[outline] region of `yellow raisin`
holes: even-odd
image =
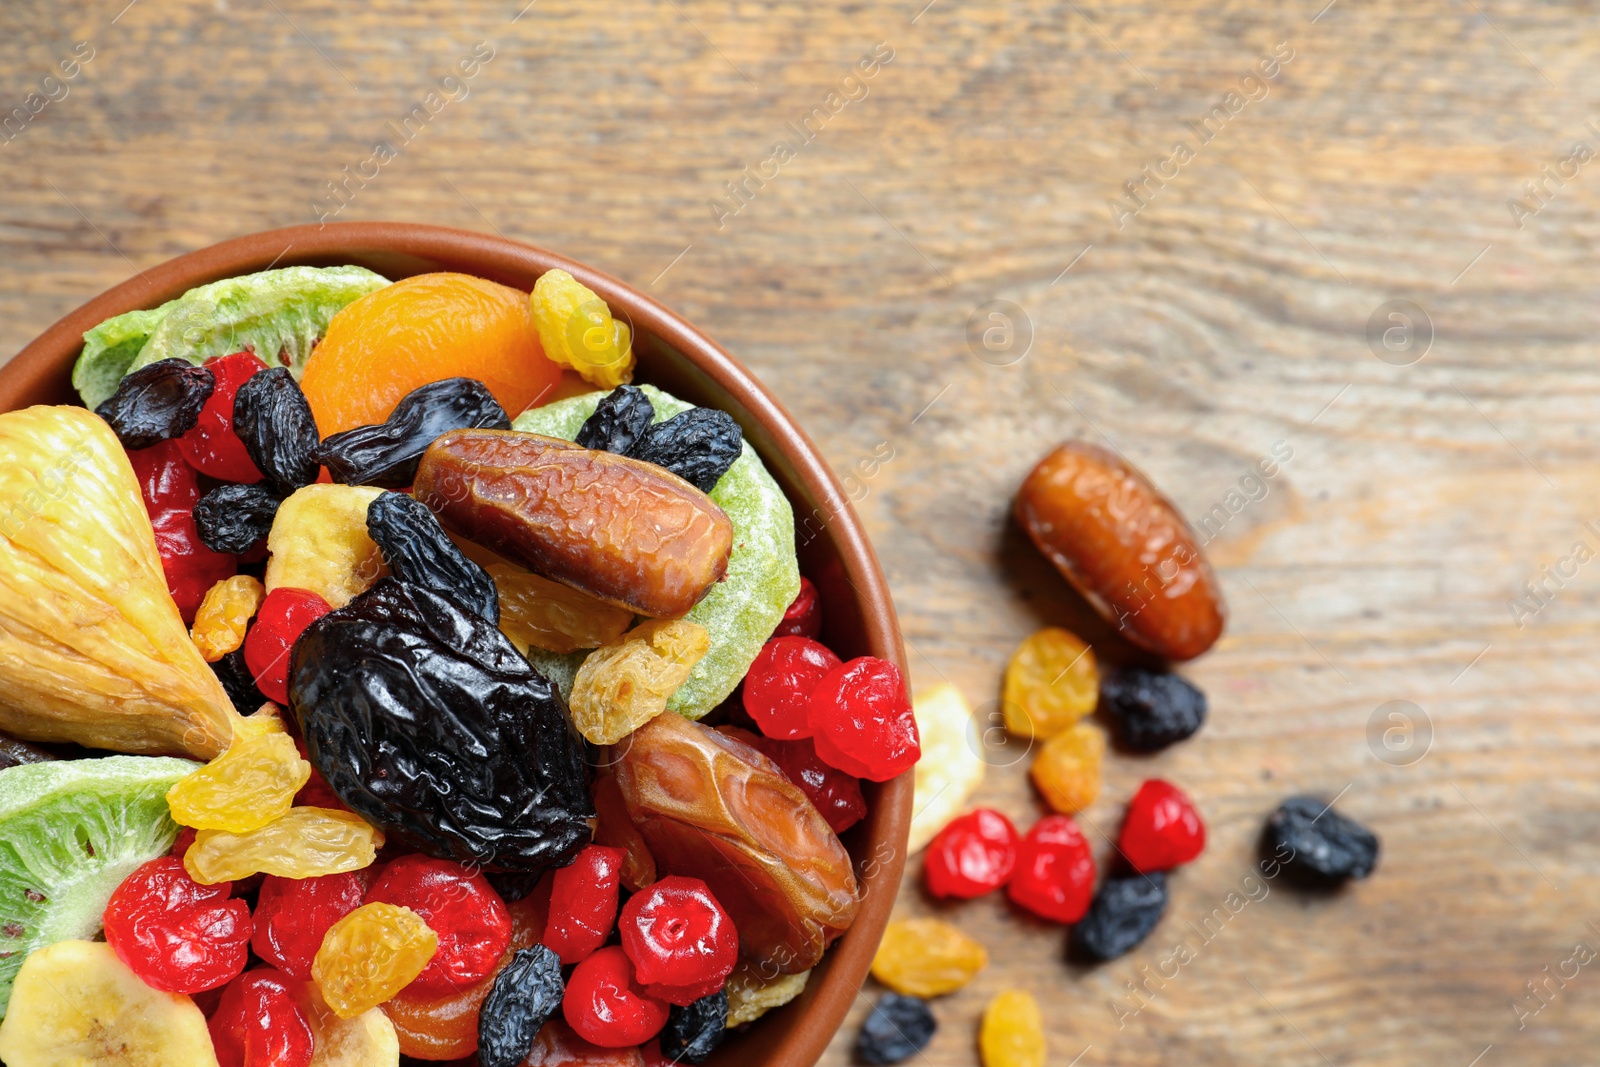
[[[747,961],[742,961],[728,977],[725,987],[728,999],[728,1015],[726,1025],[731,1028],[754,1020],[767,1012],[794,999],[803,992],[810,974],[809,970],[793,974],[779,974],[768,976],[763,969]]]
[[[1097,798],[1101,781],[1101,766],[1106,747],[1106,737],[1099,728],[1089,723],[1080,723],[1049,740],[1037,754],[1031,768],[1031,777],[1050,807],[1061,814],[1072,815],[1089,807]]]
[[[258,830],[237,834],[222,830],[200,830],[184,858],[185,869],[197,883],[206,884],[237,880],[259,873],[299,879],[362,869],[372,864],[384,839],[382,834],[358,816],[346,811],[307,806],[290,808],[289,812]]]
[[[1017,736],[1048,739],[1062,732],[1093,711],[1098,700],[1099,680],[1095,657],[1088,645],[1064,629],[1048,626],[1025,639],[1014,652],[1007,666],[1004,684],[1004,720],[1007,731]]]
[[[267,592],[281,587],[307,589],[320,595],[336,610],[370,587],[387,571],[378,547],[368,535],[366,520],[368,505],[385,490],[372,487],[318,483],[303,487],[282,501],[268,536],[269,558],[264,578]]]
[[[537,280],[530,298],[533,317],[545,355],[559,365],[570,367],[592,384],[609,390],[631,379],[634,361],[629,325],[615,320],[605,302],[566,271],[553,268]]]
[[[410,908],[386,903],[369,903],[356,908],[329,928],[313,960],[312,975],[326,1003],[340,1018],[352,1019],[390,999],[420,974],[438,950],[438,935]]]
[[[237,737],[224,754],[178,781],[166,794],[172,817],[179,825],[242,834],[260,829],[289,812],[295,795],[310,779],[311,765],[300,757],[292,738],[282,731],[251,737]]]
[[[487,568],[496,585],[500,610],[500,629],[524,654],[530,646],[561,654],[600,647],[618,640],[633,620],[633,612],[608,604],[561,584],[505,564],[494,564]]]
[[[667,701],[710,647],[706,628],[684,620],[648,620],[624,635],[621,640],[597,649],[584,660],[577,671],[569,703],[575,728],[593,744],[612,745],[664,711]]]
[[[987,965],[988,957],[983,946],[947,922],[932,917],[892,921],[886,929],[871,966],[872,976],[898,993],[925,998],[948,994],[965,986]]]
[[[257,612],[265,596],[265,589],[259,580],[249,575],[239,574],[215,583],[207,592],[196,614],[190,637],[206,661],[215,662],[241,646],[250,620]]]
[[[979,1038],[982,1067],[1044,1067],[1047,1055],[1047,1046],[1040,1009],[1034,997],[1027,992],[1013,989],[1001,992],[992,999],[984,1011]]]

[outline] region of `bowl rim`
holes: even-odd
[[[371,221],[312,224],[256,232],[197,249],[142,270],[64,315],[0,367],[0,411],[11,411],[30,398],[67,394],[58,386],[82,347],[82,334],[107,318],[131,310],[154,307],[206,282],[302,261],[335,262],[342,255],[381,254],[416,258],[435,267],[496,279],[563,268],[628,316],[635,332],[653,335],[721,390],[770,436],[800,487],[823,517],[822,533],[830,539],[856,597],[865,642],[871,654],[893,661],[909,679],[899,625],[881,566],[844,489],[816,447],[774,395],[734,357],[702,331],[648,295],[597,269],[537,246],[501,236],[422,223]],[[913,777],[909,771],[878,787],[865,860],[855,857],[862,898],[857,917],[850,930],[833,945],[792,1010],[783,1033],[766,1053],[767,1067],[811,1067],[826,1048],[859,993],[892,908],[904,868],[913,800]]]

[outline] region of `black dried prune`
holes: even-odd
[[[195,426],[202,409],[214,390],[215,383],[212,371],[177,357],[149,364],[123,377],[113,395],[95,409],[95,413],[109,424],[125,448],[132,450],[142,449],[182,435]]]
[[[478,1021],[479,1042],[478,1061],[481,1067],[516,1067],[530,1054],[539,1031],[560,1009],[564,988],[560,961],[555,952],[541,944],[528,949],[519,950],[497,976],[479,1012]]]
[[[286,367],[276,367],[254,373],[236,392],[233,413],[233,428],[255,466],[281,495],[286,496],[317,479],[318,473],[317,450],[320,441],[314,415],[300,387]]]
[[[601,399],[594,412],[584,423],[573,441],[581,447],[626,455],[649,429],[654,417],[653,404],[640,388],[623,384]]]
[[[193,515],[201,542],[208,548],[220,553],[241,554],[247,552],[269,533],[280,502],[276,493],[263,483],[247,485],[230,484],[221,486],[206,494],[194,508]]]
[[[1332,810],[1327,802],[1312,796],[1294,796],[1285,800],[1267,821],[1263,836],[1263,853],[1282,863],[1285,870],[1298,880],[1309,884],[1331,886],[1348,879],[1366,878],[1375,867],[1380,847],[1378,837],[1363,825]]]
[[[479,564],[467,558],[445,532],[436,517],[425,505],[406,495],[394,491],[377,496],[367,508],[367,531],[393,573],[400,580],[422,586],[443,597],[451,599],[496,625],[499,621],[498,594],[493,580]]]
[[[888,993],[880,999],[864,1021],[855,1046],[857,1057],[866,1064],[877,1065],[897,1064],[905,1061],[925,1048],[937,1030],[937,1023],[926,1001],[916,997]]]
[[[242,647],[233,650],[210,664],[239,715],[249,715],[258,710],[268,700],[257,687],[252,673],[245,662]]]
[[[482,382],[458,376],[430,383],[407,394],[383,423],[360,426],[328,436],[318,448],[318,459],[337,483],[402,489],[412,484],[420,458],[434,440],[450,431],[479,428],[511,430],[511,419]]]
[[[1092,961],[1107,961],[1120,957],[1141,943],[1157,925],[1164,912],[1168,899],[1167,878],[1165,872],[1153,872],[1147,875],[1137,874],[1107,877],[1094,897],[1089,909],[1080,922],[1073,927],[1070,944],[1073,955]]]
[[[742,432],[733,418],[723,411],[707,408],[693,408],[665,421],[651,426],[628,454],[633,458],[660,465],[708,494],[740,455],[743,445]]]
[[[1204,693],[1178,674],[1129,666],[1118,671],[1106,678],[1101,687],[1101,706],[1113,722],[1120,742],[1127,748],[1142,752],[1153,752],[1190,737],[1200,729],[1207,716],[1207,699]]]
[[[702,1064],[720,1044],[725,1034],[729,1005],[726,990],[719,991],[698,999],[685,1007],[673,1005],[670,1009],[667,1024],[660,1034],[659,1047],[663,1058],[672,1063]]]
[[[289,675],[290,707],[300,727],[310,760],[345,804],[394,840],[423,853],[483,868],[535,873],[567,864],[589,840],[594,808],[587,786],[584,752],[558,690],[487,620],[422,587],[388,576],[345,606],[317,619],[293,645]]]

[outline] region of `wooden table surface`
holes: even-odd
[[[994,963],[971,987],[936,1005],[943,1028],[920,1063],[972,1064],[981,1006],[1008,985],[1034,990],[1049,1019],[1052,1064],[1568,1064],[1592,1061],[1600,1035],[1600,735],[1594,631],[1600,615],[1600,469],[1596,464],[1600,91],[1593,6],[1504,0],[1313,1],[1276,5],[1027,0],[791,3],[522,1],[11,0],[0,14],[0,110],[23,109],[0,144],[0,351],[12,353],[63,312],[140,268],[231,235],[322,218],[416,220],[498,232],[565,252],[645,288],[708,330],[770,383],[852,483],[895,592],[919,688],[947,679],[991,709],[1010,648],[1047,621],[1081,627],[1111,661],[1121,652],[1007,521],[1009,494],[1032,461],[1063,437],[1111,443],[1147,471],[1189,515],[1227,518],[1208,548],[1232,603],[1229,633],[1186,673],[1211,694],[1212,719],[1200,737],[1153,758],[1113,757],[1089,824],[1109,831],[1141,778],[1168,776],[1192,792],[1211,826],[1207,854],[1175,876],[1169,916],[1141,950],[1095,970],[1066,964],[1061,932],[1019,920],[993,899],[946,910],[990,946]],[[1319,792],[1383,835],[1376,876],[1329,898],[1249,879],[1261,820],[1285,794]],[[1039,812],[1017,746],[996,751],[981,798],[1026,824]],[[1131,998],[1186,939],[1196,958]],[[843,1065],[871,986],[824,1062]],[[1272,480],[1249,481],[1254,462],[1278,448],[1291,456]],[[902,912],[931,910],[909,883]],[[1221,908],[1209,941],[1191,930]]]

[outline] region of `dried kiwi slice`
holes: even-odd
[[[169,815],[165,793],[199,764],[176,758],[114,756],[103,758],[19,765],[0,771],[0,1019],[4,1016],[13,981],[25,958],[34,949],[63,940],[92,938],[101,928],[101,915],[114,889],[139,865],[170,850],[179,830]]]

